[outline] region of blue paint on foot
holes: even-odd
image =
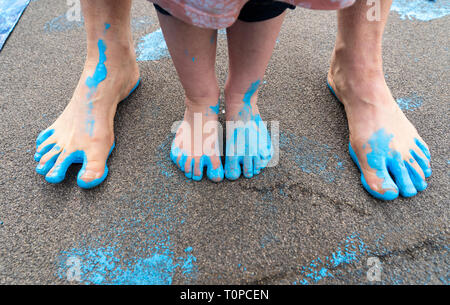
[[[242,108],[235,120],[231,122],[227,122],[227,133],[225,163],[225,177],[229,180],[237,180],[243,172],[244,177],[249,178],[259,174],[268,164],[274,154],[271,138],[265,124],[262,120],[259,114],[254,115],[251,103],[251,98],[259,88],[260,80],[255,81],[257,82],[252,83],[244,95]]]
[[[102,176],[89,182],[86,182],[81,179],[85,172],[88,160],[84,151],[76,151],[70,154],[58,165],[57,165],[52,173],[48,175],[49,171],[53,168],[57,159],[61,153],[65,154],[65,150],[55,155],[43,165],[39,164],[36,168],[36,173],[46,176],[45,178],[47,182],[56,184],[62,182],[65,178],[66,173],[71,164],[83,164],[83,165],[77,176],[77,183],[79,187],[86,189],[90,189],[95,187],[102,183],[106,179],[108,172],[107,161],[115,146],[115,143],[113,143],[105,163],[105,168]],[[42,131],[38,136],[36,142],[36,149],[54,133],[54,129]],[[55,149],[55,144],[49,144],[43,148],[38,152],[36,152],[34,157],[36,162],[39,162],[43,155],[53,149]],[[139,80],[128,96],[138,87],[140,80]]]

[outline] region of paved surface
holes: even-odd
[[[31,3],[0,55],[0,257],[0,283],[69,283],[67,278],[87,283],[173,283],[225,284],[377,283],[391,284],[433,283],[449,283],[449,178],[450,174],[448,86],[449,82],[449,16],[426,22],[400,19],[398,13],[392,12],[385,39],[385,66],[388,83],[404,110],[431,148],[433,156],[433,173],[428,190],[411,199],[401,199],[388,203],[375,200],[364,191],[359,181],[359,173],[347,153],[348,133],[343,109],[325,88],[326,73],[335,35],[335,13],[297,10],[288,15],[267,73],[260,97],[260,108],[265,119],[280,121],[280,161],[278,166],[266,170],[255,179],[214,184],[206,180],[199,183],[190,182],[169,162],[170,124],[183,116],[182,91],[170,59],[139,62],[144,82],[138,91],[119,108],[116,120],[116,149],[109,160],[110,174],[103,186],[88,192],[76,187],[75,177],[79,167],[72,168],[65,182],[58,186],[49,185],[34,171],[35,163],[33,159],[35,136],[58,116],[71,96],[83,65],[85,45],[83,28],[60,17],[68,10],[64,2],[38,0]],[[141,37],[159,28],[152,6],[142,1],[135,1],[133,11],[136,45]],[[226,40],[221,35],[218,54],[218,75],[223,85],[226,75]],[[380,260],[382,282],[369,282],[367,276],[371,256]]]

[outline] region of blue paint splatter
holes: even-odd
[[[412,20],[414,19],[422,21],[428,21],[444,17],[450,14],[450,1],[446,0],[427,1],[425,0],[394,0],[391,9],[392,11],[396,11],[400,16],[401,19],[405,20],[407,19]]]
[[[138,45],[138,54],[137,61],[147,61],[151,60],[152,61],[170,57],[170,56],[161,28],[155,31],[142,37],[140,42]]]
[[[418,108],[422,106],[423,102],[423,99],[415,94],[412,95],[408,97],[398,98],[396,101],[400,108],[401,109],[407,111],[413,111]]]
[[[353,234],[346,238],[342,246],[340,246],[328,256],[314,259],[309,264],[300,267],[300,275],[298,279],[292,283],[295,285],[300,284],[306,285],[308,284],[317,283],[327,278],[334,278],[334,273],[336,269],[345,265],[353,264],[359,262],[362,257],[368,253],[368,248],[362,240],[357,234]]]
[[[216,114],[219,114],[220,102],[220,98],[215,106],[210,106],[211,111]]]
[[[91,235],[84,236],[80,244],[67,251],[62,251],[59,260],[57,276],[65,281],[74,269],[73,261],[77,259],[79,268],[79,279],[75,279],[83,284],[100,284],[104,285],[113,284],[127,285],[132,284],[148,284],[167,285],[172,284],[175,278],[180,282],[188,283],[196,280],[197,274],[196,259],[193,247],[186,247],[182,256],[175,256],[175,247],[170,235],[175,231],[179,232],[178,226],[184,222],[184,216],[175,210],[185,206],[189,194],[182,196],[173,193],[169,190],[156,185],[150,186],[137,182],[130,193],[122,194],[120,201],[128,206],[132,206],[133,215],[118,219],[105,210],[105,219],[95,229],[100,233],[98,237]],[[142,193],[142,189],[147,189],[147,192]]]

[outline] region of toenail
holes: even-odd
[[[83,178],[86,179],[96,179],[98,177],[98,173],[95,172],[91,170],[87,170],[83,175]]]

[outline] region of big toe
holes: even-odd
[[[207,168],[207,175],[210,180],[214,182],[219,182],[223,180],[224,176],[224,171],[220,157],[204,157],[208,160],[206,160]]]
[[[241,174],[241,171],[242,157],[232,156],[234,157],[226,157],[225,164],[225,177],[229,180],[235,180],[239,178]]]
[[[77,182],[78,186],[85,189],[89,189],[97,186],[102,183],[105,179],[108,173],[108,168],[106,164],[106,160],[102,162],[103,161],[92,161],[88,162],[85,160],[83,167],[78,174],[77,178]]]
[[[383,175],[383,177],[379,177],[377,173],[370,170],[365,171],[363,170],[361,177],[361,181],[365,189],[373,196],[378,199],[387,201],[395,199],[399,196],[399,190],[396,184],[390,176],[387,170]],[[380,184],[380,178],[383,180]]]

